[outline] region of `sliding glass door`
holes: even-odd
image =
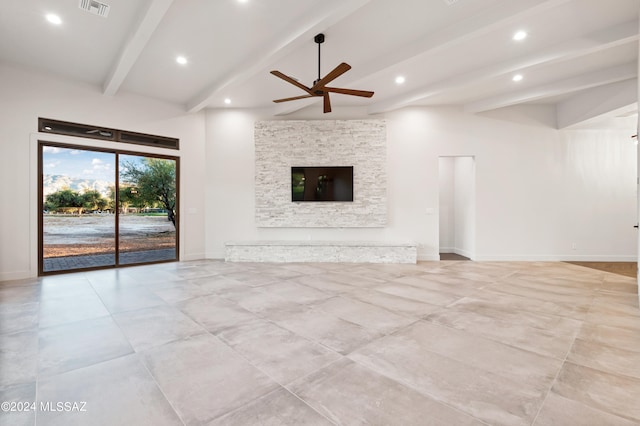
[[[128,264],[176,259],[176,160],[133,155],[119,155],[119,242],[120,264]]]
[[[91,148],[39,143],[40,193],[39,238],[39,270],[41,274],[146,263],[177,260],[178,225],[176,216],[178,199],[177,186],[178,158],[168,157],[154,157],[117,151],[102,151]]]

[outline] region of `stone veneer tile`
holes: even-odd
[[[387,184],[386,165],[386,122],[382,120],[301,120],[297,121],[257,121],[254,128],[255,146],[255,175],[256,225],[260,227],[384,227],[387,222],[386,188]],[[291,202],[291,166],[354,166],[354,202],[295,203]]]

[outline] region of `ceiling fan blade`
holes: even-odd
[[[289,101],[297,100],[302,99],[309,98],[317,96],[318,95],[303,95],[301,96],[293,97],[274,100],[273,101],[273,102],[278,103]]]
[[[315,84],[310,90],[314,92],[317,90],[321,90],[326,84],[332,81],[346,72],[352,68],[349,64],[343,62],[335,68],[329,73]]]
[[[325,92],[323,96],[324,98],[324,113],[328,113],[331,112],[331,106],[330,102],[329,93],[327,92]]]
[[[325,87],[324,90],[330,92],[338,93],[341,94],[357,96],[371,98],[374,94],[374,92],[370,91],[355,90],[351,89],[337,88],[329,87]]]
[[[307,92],[307,93],[311,93],[311,89],[305,86],[294,79],[276,70],[274,70],[270,72],[270,73],[277,77],[278,77],[294,85]]]

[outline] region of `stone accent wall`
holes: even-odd
[[[390,243],[330,241],[251,241],[246,242],[226,242],[225,247],[225,261],[232,262],[340,262],[363,263],[406,263],[415,264],[417,260],[417,249],[415,243]]]
[[[311,121],[260,121],[255,123],[255,174],[256,226],[261,227],[384,227],[387,223],[386,126],[385,120],[315,120]],[[354,202],[291,202],[291,166],[354,166]]]

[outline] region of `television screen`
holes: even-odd
[[[292,194],[292,201],[341,202],[353,202],[353,166],[345,166],[343,167],[291,167]]]

